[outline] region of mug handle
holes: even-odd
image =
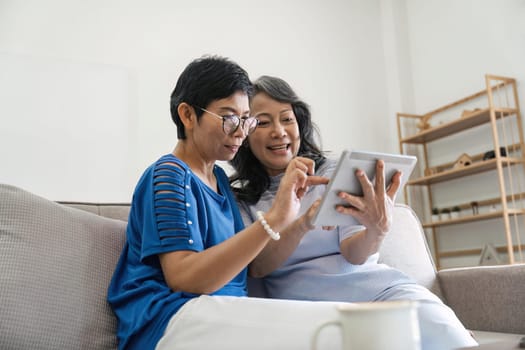
[[[311,349],[313,350],[317,350],[317,343],[318,337],[323,328],[324,328],[331,325],[336,326],[342,328],[342,323],[338,320],[331,320],[333,321],[328,321],[323,323],[316,328],[312,336]]]

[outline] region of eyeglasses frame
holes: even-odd
[[[230,115],[226,116],[222,116],[199,106],[194,106],[202,111],[222,120],[222,126],[223,132],[227,135],[231,135],[235,133],[240,127],[246,135],[253,133],[256,129],[258,125],[259,121],[256,117],[251,116],[245,117],[241,117],[235,114]],[[228,133],[226,132],[225,127],[225,123],[226,119],[237,119],[236,127]],[[252,123],[255,123],[255,126],[250,130],[245,130],[245,125],[250,126],[252,124],[246,124],[247,120],[252,120]]]

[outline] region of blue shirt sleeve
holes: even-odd
[[[165,252],[182,250],[201,251],[230,237],[245,228],[235,200],[230,190],[227,176],[221,168],[216,165],[215,172],[220,194],[216,193],[195,176],[185,163],[172,156],[165,156],[152,165],[144,175],[139,184],[142,190],[136,191],[135,196],[143,196],[142,200],[134,200],[138,205],[134,209],[135,222],[138,226],[136,232],[142,232],[140,252],[141,261]]]
[[[135,206],[132,218],[136,219],[132,224],[139,225],[135,231],[142,233],[140,251],[141,261],[151,256],[170,251],[183,250],[202,251],[204,247],[203,238],[199,229],[199,224],[196,218],[198,212],[195,194],[191,190],[192,175],[188,168],[174,158],[163,157],[150,167],[145,173],[139,184],[140,189],[135,192],[135,196],[141,196],[141,200],[134,199]]]

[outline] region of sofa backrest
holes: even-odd
[[[59,201],[58,203],[74,208],[79,209],[93,213],[97,215],[113,219],[121,220],[127,222],[129,214],[130,208],[130,203],[101,203],[83,202],[79,202]]]
[[[404,272],[413,278],[422,285],[430,289],[441,297],[441,291],[438,284],[435,267],[430,251],[426,242],[425,234],[421,224],[416,214],[409,206],[396,203],[394,210],[394,221],[390,232],[385,239],[380,250],[380,262],[387,264]],[[110,203],[66,202],[60,203],[76,208],[88,211],[99,215],[126,221],[129,214],[130,205],[126,203]],[[256,287],[257,282],[250,281],[250,285],[252,289]],[[262,296],[261,291],[253,295]]]
[[[0,184],[0,349],[116,349],[116,319],[106,300],[107,288],[124,243],[126,222],[107,218],[58,204],[13,186]]]

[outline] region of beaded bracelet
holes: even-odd
[[[256,214],[258,219],[261,223],[264,229],[270,237],[274,240],[279,240],[280,238],[280,233],[278,232],[273,231],[271,227],[268,224],[263,215],[264,213],[261,211],[257,211]]]

